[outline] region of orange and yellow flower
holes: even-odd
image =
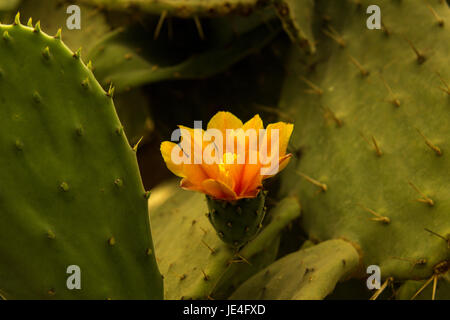
[[[202,192],[217,199],[232,201],[244,198],[253,198],[257,196],[262,187],[263,180],[270,177],[285,168],[291,158],[291,154],[286,154],[287,145],[293,129],[293,124],[281,122],[269,124],[265,130],[261,119],[258,114],[245,123],[231,113],[222,111],[217,113],[208,123],[206,132],[200,128],[193,129],[181,126],[181,142],[177,144],[173,142],[166,141],[161,144],[161,152],[168,169],[181,178],[181,188]],[[212,156],[218,160],[214,162],[200,161],[194,161],[194,158],[207,152],[209,146]],[[209,140],[213,142],[205,143],[204,139],[213,128],[220,134],[222,141]],[[278,170],[269,174],[261,174],[269,162],[275,162]],[[256,143],[252,143],[249,136],[244,135],[250,129],[263,133],[258,135]],[[189,163],[174,161],[173,155],[189,158]],[[189,139],[190,151],[182,148],[183,139]],[[252,152],[256,155],[257,161],[250,161]],[[231,142],[231,149],[227,149]],[[226,152],[233,149],[235,152]],[[230,133],[232,138],[228,140]],[[245,149],[245,153],[239,152]]]

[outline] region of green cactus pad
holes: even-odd
[[[184,18],[199,16],[216,16],[232,14],[249,14],[255,7],[263,5],[269,1],[265,0],[82,0],[83,2],[114,10],[124,10],[128,11],[134,9],[152,14],[161,14],[165,12],[168,16],[174,16]]]
[[[207,216],[217,233],[220,239],[226,243],[238,248],[253,238],[262,227],[262,223],[266,212],[265,203],[266,192],[260,191],[256,198],[250,198],[242,199],[232,202],[215,199],[209,196],[206,196],[209,211]]]
[[[292,253],[278,260],[242,284],[232,295],[229,299],[250,300],[261,300],[265,299],[270,300],[288,299],[301,300],[315,300],[322,299],[332,292],[338,281],[343,280],[349,275],[357,269],[359,262],[359,257],[357,252],[353,246],[347,242],[342,240],[329,240],[312,247]]]
[[[70,51],[58,37],[51,37],[36,28],[22,26],[17,16],[14,25],[0,25],[0,182],[0,293],[7,299],[162,299],[162,280],[156,265],[147,212],[147,203],[139,174],[135,153],[128,143],[114,109],[110,93],[106,93],[77,54]],[[81,270],[81,289],[69,290],[65,283],[69,276],[66,272],[69,265],[78,265]]]
[[[445,2],[436,1],[430,2],[436,16],[423,1],[357,1],[316,1],[317,15],[323,19],[314,32],[318,40],[317,57],[300,57],[298,51],[294,51],[288,67],[290,73],[280,103],[282,109],[297,113],[292,142],[302,150],[302,158],[283,173],[283,192],[287,193],[296,190],[304,209],[303,225],[310,238],[320,240],[344,238],[360,246],[365,265],[380,265],[382,278],[394,277],[396,281],[410,279],[427,279],[432,275],[434,267],[450,257],[448,242],[450,231],[450,186],[449,182],[450,162],[450,111],[450,66],[448,62],[450,51],[450,10]],[[382,29],[367,29],[365,8],[372,4],[376,4],[381,8]],[[356,11],[360,14],[347,14]]]
[[[419,300],[428,300],[432,299],[433,295],[433,281],[425,280],[418,281],[414,280],[408,280],[399,288],[397,292],[396,299],[403,300],[408,300],[412,299]],[[440,276],[437,280],[435,295],[435,300],[450,300],[450,273],[448,272]]]
[[[178,186],[178,181],[170,181],[152,190],[152,196],[149,200],[149,209],[155,246],[157,253],[158,263],[165,280],[165,297],[169,299],[204,299],[208,298],[225,299],[234,289],[251,276],[274,261],[277,255],[280,232],[291,222],[300,216],[300,208],[298,202],[291,197],[283,200],[269,212],[270,222],[262,230],[258,236],[241,249],[238,255],[227,245],[218,238],[213,228],[204,214],[207,210],[205,198],[202,194],[183,190]]]
[[[293,42],[303,47],[305,43],[306,43],[311,53],[315,53],[315,43],[312,28],[312,21],[314,14],[314,0],[275,0],[275,4],[279,16],[283,23],[283,27]]]

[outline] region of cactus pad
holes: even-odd
[[[0,25],[0,182],[0,292],[5,299],[162,299],[162,280],[156,265],[147,212],[147,204],[134,152],[128,143],[114,109],[112,90],[106,93],[82,61],[78,52],[73,53],[62,42],[59,34],[52,38],[41,31],[39,25],[33,28],[21,25],[17,15],[14,25]],[[66,272],[69,265],[78,265],[81,270],[81,290],[69,290],[65,283],[69,276]]]
[[[301,159],[284,174],[284,192],[297,191],[304,209],[303,225],[311,238],[321,240],[344,237],[360,246],[365,265],[380,265],[382,278],[393,276],[396,281],[410,279],[428,279],[437,265],[450,257],[448,242],[450,231],[450,186],[449,182],[450,162],[449,152],[450,98],[450,68],[448,62],[450,51],[450,10],[445,2],[432,1],[433,13],[423,1],[357,1],[317,1],[318,15],[323,18],[323,23],[317,26],[315,34],[320,43],[317,57],[300,57],[298,52],[294,52],[289,68],[290,73],[281,101],[282,108],[297,113],[293,142],[303,151]],[[363,9],[371,4],[380,5],[382,17],[382,30],[365,28],[368,16]],[[361,14],[346,14],[355,10]]]
[[[290,222],[299,217],[300,213],[299,202],[292,198],[285,199],[269,211],[270,222],[260,231],[257,237],[244,246],[238,254],[229,246],[220,240],[204,214],[207,210],[204,194],[182,190],[176,181],[170,181],[152,190],[152,196],[149,200],[149,210],[152,223],[153,233],[158,262],[165,279],[165,297],[169,299],[203,299],[210,298],[225,299],[238,286],[249,277],[268,265],[275,260],[278,251],[279,237],[281,232]]]
[[[315,44],[312,29],[312,21],[314,14],[314,0],[276,0],[275,4],[279,16],[282,21],[285,30],[293,42],[302,47],[306,42],[312,54],[315,52]]]
[[[358,268],[359,261],[359,257],[357,252],[352,245],[342,240],[329,240],[312,247],[306,248],[290,254],[278,260],[265,269],[261,271],[248,280],[231,295],[230,299],[250,300],[257,299],[267,299],[276,300],[280,299],[313,300],[322,299],[332,292],[337,282],[344,279]]]
[[[83,2],[115,10],[123,10],[127,11],[135,9],[144,12],[152,14],[165,14],[169,16],[174,16],[184,18],[199,16],[214,16],[238,13],[247,15],[257,6],[262,5],[269,1],[263,0],[82,0]]]

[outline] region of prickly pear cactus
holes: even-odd
[[[215,229],[218,235],[224,242],[229,244],[236,248],[241,246],[253,238],[262,227],[262,223],[266,212],[265,203],[266,192],[260,191],[257,197],[244,199],[233,202],[215,199],[209,196],[206,196],[209,211],[207,217]]]
[[[162,280],[156,265],[147,212],[146,194],[140,179],[135,153],[128,143],[114,109],[112,98],[113,90],[105,92],[86,65],[81,61],[79,52],[72,53],[63,43],[59,32],[54,38],[41,31],[39,24],[34,27],[21,25],[17,15],[14,25],[0,25],[0,181],[0,290],[2,298],[11,299],[162,299]],[[78,265],[81,271],[81,290],[69,290],[66,284],[68,275],[66,271],[69,265]]]
[[[70,1],[0,0],[0,21],[10,21],[17,10],[35,19],[22,26],[18,15],[13,25],[0,25],[0,299],[337,299],[341,298],[402,299],[449,299],[450,247],[449,151],[450,101],[450,19],[449,0],[90,0]],[[189,125],[224,109],[244,118],[259,112],[264,122],[294,122],[294,133],[287,150],[292,158],[284,172],[254,189],[260,191],[256,198],[224,201],[184,190],[169,178],[158,148],[178,124]],[[366,266],[379,265],[383,284],[375,293],[367,287]],[[81,9],[81,30],[69,30],[67,5],[76,3]],[[73,264],[81,269],[81,290],[70,289],[70,271]],[[151,199],[142,184],[137,163],[138,155],[146,186],[153,188]],[[369,10],[375,5],[380,9],[381,25]],[[202,183],[202,193],[213,195],[213,185]],[[232,122],[222,121],[223,129],[234,126]],[[202,178],[214,174],[198,171]]]
[[[308,46],[311,53],[315,53],[315,43],[312,29],[312,25],[314,14],[314,0],[275,0],[274,3],[285,30],[293,42],[301,47],[302,47],[306,44]]]
[[[358,253],[352,245],[342,240],[330,240],[319,244],[290,254],[278,260],[249,279],[232,294],[230,299],[251,300],[269,299],[274,300],[284,299],[307,300],[316,300],[325,298],[334,288],[337,282],[344,279],[357,269],[359,262],[359,257]]]
[[[153,14],[162,14],[170,16],[174,16],[183,18],[199,16],[214,16],[225,15],[235,13],[248,15],[255,7],[264,5],[268,0],[82,0],[83,2],[115,10],[136,10]]]
[[[411,300],[409,299],[426,300],[434,299],[441,300],[450,300],[450,272],[445,273],[441,275],[440,274],[439,279],[436,279],[436,290],[433,289],[434,285],[434,279],[430,280],[423,280],[419,281],[415,280],[409,280],[404,283],[398,290],[396,298],[402,300]]]
[[[410,279],[427,279],[435,273],[435,267],[450,257],[448,242],[450,235],[449,133],[450,115],[450,68],[448,62],[450,51],[450,11],[446,3],[441,1],[424,2],[415,1],[316,1],[316,8],[323,21],[315,26],[315,35],[318,40],[317,57],[304,57],[294,49],[288,66],[289,74],[280,103],[283,109],[296,114],[293,143],[302,150],[302,156],[283,176],[283,189],[285,193],[294,192],[299,196],[304,208],[303,225],[310,238],[318,240],[345,238],[359,247],[365,265],[380,265],[382,278],[393,277],[396,281]],[[376,3],[381,9],[382,29],[369,30],[366,26],[365,8]]]
[[[204,195],[179,189],[177,181],[169,181],[152,190],[152,195],[149,201],[149,210],[152,223],[154,240],[159,264],[165,280],[165,297],[169,299],[225,299],[243,282],[251,276],[274,261],[277,255],[280,235],[281,231],[300,215],[300,206],[297,200],[293,198],[287,198],[281,201],[272,209],[268,212],[267,223],[258,235],[238,252],[230,246],[221,241],[204,214],[207,210],[207,204]]]

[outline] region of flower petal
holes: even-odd
[[[260,143],[259,138],[260,130],[264,129],[262,120],[261,119],[258,114],[253,117],[253,118],[249,120],[243,125],[242,130],[243,128],[243,133],[247,133],[248,130],[254,130],[254,137],[257,139],[253,139],[256,141],[250,141],[250,137],[253,137],[250,133],[245,136],[245,142],[246,158],[245,162],[248,163],[251,150],[252,151],[258,151],[259,145]]]
[[[202,185],[195,184],[190,181],[186,178],[183,178],[180,183],[180,187],[187,190],[196,191],[205,192],[202,186]]]
[[[281,157],[280,156],[279,163],[279,168],[278,172],[281,172],[288,164],[289,163],[292,156],[292,154],[288,154]]]
[[[253,188],[255,188],[261,184],[261,174],[260,176],[261,165],[259,164],[251,164],[247,163],[244,168],[242,174],[240,186],[238,193],[239,195],[243,194],[247,192]]]
[[[208,178],[208,176],[201,164],[187,163],[183,163],[177,164],[173,162],[172,156],[173,148],[179,148],[180,156],[186,156],[186,153],[182,150],[180,146],[172,142],[166,141],[161,144],[161,152],[164,160],[168,169],[178,176],[188,179],[192,184],[197,185],[201,185],[202,181]],[[190,160],[193,162],[193,156]],[[189,160],[188,156],[185,160]],[[186,129],[193,130],[188,128]]]
[[[183,167],[183,173],[188,180],[193,184],[198,186],[201,185],[202,181],[209,178],[202,165],[200,164],[184,164]]]
[[[257,113],[253,118],[247,121],[242,127],[244,131],[248,130],[249,129],[253,129],[257,131],[258,134],[259,132],[259,130],[264,128],[263,125],[263,123],[259,115]]]
[[[184,173],[183,172],[183,164],[175,164],[172,160],[172,156],[173,148],[178,148],[181,156],[182,151],[180,147],[176,144],[172,142],[167,141],[163,141],[165,142],[162,142],[160,148],[162,156],[165,162],[168,169],[176,175],[180,177],[185,177]]]
[[[293,154],[288,154],[279,158],[279,165],[278,170],[275,174],[271,175],[266,175],[262,176],[263,181],[264,180],[268,178],[270,178],[282,171],[288,164],[292,155]]]
[[[190,147],[190,150],[184,150],[187,155],[191,159],[191,163],[194,163],[196,158],[200,163],[204,147],[203,142],[203,138],[204,130],[199,128],[194,128],[194,129],[179,125],[179,129],[181,130],[181,136],[182,140],[181,144],[183,145],[184,139],[189,139],[188,143]]]
[[[214,171],[215,175],[209,175],[209,178],[213,180],[217,181],[224,185],[226,185],[228,189],[234,190],[235,186],[234,169],[234,167],[229,167],[234,165],[229,165],[221,163],[217,164],[210,165],[212,168],[214,165]],[[205,166],[204,163],[203,166]]]
[[[236,200],[237,196],[235,192],[227,186],[221,182],[212,179],[208,179],[204,181],[203,180],[202,186],[203,188],[206,192],[207,193],[215,198],[219,199],[230,200]]]
[[[195,164],[195,160],[199,161],[196,165],[201,166],[203,170],[207,177],[216,178],[219,174],[218,164],[213,163],[208,165],[203,157],[204,150],[209,143],[204,143],[203,140],[204,130],[199,128],[194,128],[194,129],[186,127],[180,125],[179,128],[182,130],[182,137],[189,138],[190,140],[190,149],[189,156],[192,162],[190,163]]]
[[[286,154],[288,143],[293,130],[293,125],[288,123],[280,122],[268,125],[262,138],[259,130],[264,129],[262,119],[257,115],[244,123],[230,112],[220,111],[209,122],[207,128],[216,130],[211,132],[205,139],[205,130],[198,128],[193,129],[182,126],[178,126],[182,131],[182,141],[178,144],[166,141],[161,144],[161,152],[168,168],[174,173],[183,178],[181,182],[181,188],[202,192],[216,198],[231,201],[243,198],[255,198],[261,190],[263,180],[272,176],[285,168],[291,158],[291,154]],[[177,160],[172,156],[179,156],[179,160],[190,160],[190,162],[177,164]],[[278,141],[273,140],[275,132],[277,130]],[[278,169],[275,174],[275,170],[268,172],[268,169]],[[223,145],[217,139],[223,139]],[[227,133],[233,135],[228,137]],[[270,150],[274,147],[278,149]],[[271,175],[261,175],[267,173]]]
[[[223,140],[222,144],[224,148],[226,148],[227,136],[227,130],[233,130],[237,129],[242,128],[243,124],[241,120],[231,113],[227,112],[221,111],[217,113],[213,117],[209,122],[206,129],[215,129],[219,130],[222,134]]]
[[[267,146],[271,147],[271,137],[272,135],[271,130],[278,129],[279,147],[279,156],[281,157],[285,155],[289,140],[293,130],[293,124],[282,122],[276,122],[278,123],[269,124],[266,129],[267,141]],[[264,147],[264,142],[265,144],[266,139],[263,139],[261,148],[262,147]],[[269,149],[266,150],[270,150],[270,147]]]
[[[262,189],[254,189],[249,191],[244,194],[243,194],[238,197],[239,199],[246,198],[255,198],[261,190]]]
[[[230,112],[220,111],[213,116],[209,122],[207,126],[207,129],[213,128],[222,131],[225,137],[226,130],[229,129],[237,129],[242,127],[243,125],[242,121]]]

